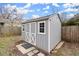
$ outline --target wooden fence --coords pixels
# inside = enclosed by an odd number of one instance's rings
[[[66,41],[73,42],[79,42],[79,26],[63,26],[62,29],[62,39]]]

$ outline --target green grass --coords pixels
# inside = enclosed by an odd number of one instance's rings
[[[20,36],[12,36],[14,37],[10,36],[12,37],[1,37],[0,40],[0,56],[7,56],[13,53],[10,52],[10,50],[13,48],[10,48],[16,44],[14,43],[20,40]]]

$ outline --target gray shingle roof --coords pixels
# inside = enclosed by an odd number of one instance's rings
[[[49,15],[37,18],[33,19],[26,20],[25,22],[22,22],[22,24],[29,23],[29,22],[33,22],[40,21],[47,20],[52,16],[56,14],[52,14],[50,15]],[[60,20],[61,22],[61,19],[59,15],[60,14],[57,14]]]

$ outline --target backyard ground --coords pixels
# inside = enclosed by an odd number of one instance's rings
[[[14,48],[12,47],[14,47],[16,42],[20,40],[22,38],[19,36],[12,36],[10,37],[0,37],[0,56],[4,56],[15,55],[12,51]]]
[[[19,52],[19,50],[18,52],[15,46],[17,43],[15,43],[21,40],[21,36],[12,36],[10,37],[0,37],[0,56],[12,56],[13,55],[14,56],[21,55]],[[73,56],[71,55],[79,56],[79,43],[73,43],[65,42],[61,48],[57,50],[57,52],[52,54],[52,55],[59,56]]]
[[[62,56],[79,56],[79,43],[75,43],[65,42],[61,48],[57,50],[57,52],[51,55]]]

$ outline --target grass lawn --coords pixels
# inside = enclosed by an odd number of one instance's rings
[[[18,41],[22,38],[19,36],[12,36],[10,37],[0,37],[0,56],[6,56],[13,55],[12,51],[11,53],[12,47],[16,44],[14,43]]]

